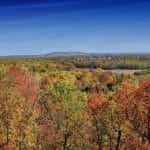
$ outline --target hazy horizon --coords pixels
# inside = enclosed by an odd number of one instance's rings
[[[5,1],[0,1],[0,14],[1,12],[0,21],[0,56],[17,55],[27,55],[44,54],[53,52],[68,51],[72,51],[102,53],[150,53],[150,8],[150,4],[149,0],[100,0],[80,0],[78,1],[72,0],[21,0],[23,1],[16,0],[9,0]]]
[[[137,55],[135,54],[140,55],[150,55],[150,52],[141,52],[143,51],[139,52],[106,52],[108,51],[103,52],[99,51],[101,52],[95,51],[50,51],[46,53],[24,53],[24,55],[21,51],[21,53],[13,53],[15,54],[11,53],[6,55],[0,55],[0,57],[19,56],[41,56],[48,55],[52,55],[57,54],[55,55],[59,54],[57,55],[61,54],[60,55],[64,53],[65,55],[65,53],[68,54],[76,54],[78,53],[79,55],[83,53],[83,54],[87,55],[86,54],[92,55],[96,54],[103,55],[108,55],[106,54],[111,55],[127,55],[125,54],[130,55]]]

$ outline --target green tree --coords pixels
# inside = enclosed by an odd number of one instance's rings
[[[85,93],[81,93],[75,86],[69,84],[62,81],[55,84],[49,88],[49,91],[52,97],[53,101],[57,102],[55,103],[60,103],[61,117],[58,125],[62,131],[63,133],[63,149],[66,150],[69,145],[68,143],[69,139],[73,134],[74,130],[81,125],[82,118],[82,114],[84,110],[86,100],[86,96]]]

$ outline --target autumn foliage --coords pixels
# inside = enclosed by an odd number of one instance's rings
[[[94,68],[93,70],[85,68],[89,65],[93,67],[101,66],[106,68],[108,63],[110,67],[114,67],[114,62],[107,62],[103,61],[94,63],[94,59],[86,62],[82,61],[85,59],[78,58],[78,62],[73,58],[67,62],[62,59],[45,60],[38,58],[40,59],[16,60],[6,61],[0,70],[0,150],[149,150],[150,144],[150,79],[149,75],[141,72],[140,74],[120,74]],[[78,68],[71,69],[72,66],[78,66]],[[16,62],[16,65],[12,65],[12,61]]]
[[[33,104],[35,100],[36,101],[38,97],[37,93],[38,91],[38,87],[39,89],[38,83],[34,80],[32,76],[28,74],[23,70],[16,66],[13,66],[9,69],[8,74],[8,75],[12,81],[14,81],[18,88],[22,94],[26,99],[26,100],[32,102]]]
[[[95,112],[96,114],[97,111],[101,111],[107,104],[106,100],[105,99],[104,95],[94,92],[95,93],[91,93],[88,97],[88,108],[94,113]]]

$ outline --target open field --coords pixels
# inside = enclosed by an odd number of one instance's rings
[[[114,73],[123,74],[132,74],[137,73],[145,70],[133,69],[113,69],[111,70],[104,70],[106,71]]]

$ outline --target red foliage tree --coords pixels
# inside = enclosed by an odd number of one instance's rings
[[[150,143],[150,80],[146,79],[148,80],[141,81],[139,87],[135,92],[134,99],[135,97],[134,105],[135,106],[131,109],[135,111],[135,113],[133,114],[131,114],[131,121],[134,122],[134,124],[133,122],[134,127],[142,137],[142,138],[147,139]]]
[[[135,88],[136,90],[135,86],[134,86],[128,82],[126,80],[122,85],[121,89],[117,91],[117,93],[115,95],[117,103],[120,105],[120,110],[123,115],[124,113],[124,117],[126,117],[123,119],[128,119],[129,115],[128,112],[129,114],[129,109],[130,105],[132,102],[134,96]]]
[[[12,81],[14,81],[18,88],[22,94],[26,99],[29,102],[33,104],[35,104],[35,102],[38,98],[38,96],[37,92],[39,87],[37,82],[34,80],[32,76],[28,74],[23,70],[18,67],[14,66],[10,67],[10,68],[8,72],[8,75]]]

